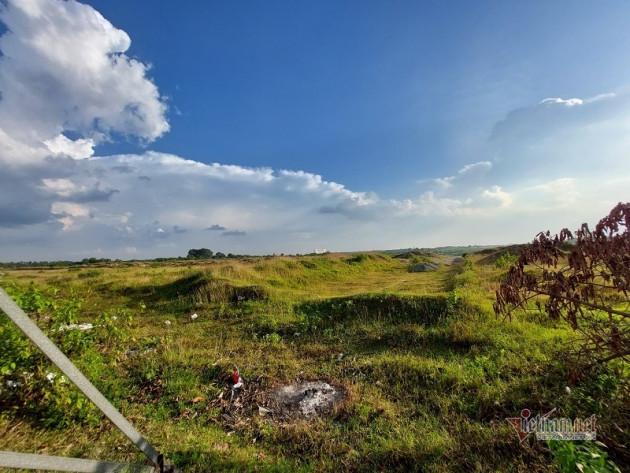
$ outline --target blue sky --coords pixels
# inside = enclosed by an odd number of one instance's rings
[[[79,259],[86,256],[147,257],[185,254],[190,247],[206,246],[223,252],[306,252],[318,248],[340,250],[528,241],[539,231],[592,222],[629,195],[630,61],[629,4],[625,2],[314,2],[87,1],[11,0],[1,9],[0,20],[8,29],[0,39],[0,131],[3,190],[0,195],[0,259]]]
[[[607,2],[607,9],[588,2],[479,2],[473,9],[468,2],[232,2],[134,2],[109,0],[88,2],[133,37],[129,54],[154,64],[150,74],[171,106],[171,131],[150,148],[185,156],[199,161],[307,170],[359,190],[372,190],[394,197],[403,189],[409,192],[408,176],[437,177],[472,160],[492,159],[485,145],[494,124],[513,109],[534,104],[547,97],[590,97],[630,82],[630,36],[627,32],[628,4]],[[118,142],[109,152],[123,149]]]

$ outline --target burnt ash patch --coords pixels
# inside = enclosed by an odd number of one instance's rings
[[[266,397],[268,409],[275,418],[304,418],[309,419],[327,415],[332,413],[337,405],[346,399],[347,395],[345,388],[332,385],[325,381],[318,380],[314,381],[298,381],[288,385],[278,386],[268,393]]]

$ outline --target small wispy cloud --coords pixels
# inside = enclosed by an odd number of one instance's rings
[[[584,102],[584,100],[579,98],[564,99],[560,98],[544,98],[539,104],[558,104],[566,106],[571,107],[578,105],[582,105]]]
[[[466,165],[457,172],[461,175],[466,174],[471,172],[480,170],[488,172],[492,167],[492,163],[488,161],[482,161]]]

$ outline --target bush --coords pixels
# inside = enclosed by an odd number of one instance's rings
[[[31,343],[21,331],[4,313],[0,314],[0,404],[14,406],[14,410],[3,411],[3,415],[22,414],[43,422],[47,427],[59,427],[75,423],[95,424],[101,420],[98,411],[76,387],[66,379],[39,349]],[[36,317],[40,327],[63,352],[89,372],[102,372],[105,368],[104,355],[116,359],[119,353],[112,349],[126,337],[130,316],[124,311],[111,311],[101,315],[92,330],[84,331],[69,326],[78,322],[82,298],[72,291],[64,300],[56,289],[44,293],[32,284],[25,290],[12,286],[7,287],[7,292],[24,311]]]
[[[494,265],[495,267],[500,268],[505,268],[511,266],[518,260],[518,256],[517,255],[513,255],[508,252],[502,254],[499,258],[495,260]]]
[[[413,255],[408,264],[411,266],[418,264],[425,263],[432,263],[432,258],[425,256]]]
[[[298,309],[304,315],[304,319],[307,329],[313,329],[322,328],[349,319],[369,320],[374,319],[385,319],[393,321],[410,321],[422,324],[434,324],[452,317],[456,314],[455,308],[459,306],[460,302],[444,296],[408,296],[404,297],[395,295],[379,294],[377,295],[363,295],[330,299],[302,304]]]
[[[369,259],[369,257],[365,254],[357,254],[353,256],[346,259],[347,263],[352,264],[357,264],[362,263]]]
[[[105,273],[104,272],[103,270],[95,269],[92,269],[81,272],[78,273],[77,276],[82,279],[85,278],[92,278],[97,277]]]
[[[496,293],[495,311],[496,315],[509,318],[515,309],[527,309],[530,302],[534,303],[552,319],[563,320],[581,336],[579,348],[571,353],[580,363],[574,363],[572,377],[573,381],[580,376],[582,368],[587,369],[595,365],[617,359],[627,359],[630,355],[630,234],[630,203],[620,203],[591,230],[585,222],[574,234],[566,228],[553,237],[548,231],[539,233],[529,248],[523,251],[518,260],[510,269],[504,282]],[[576,240],[569,255],[562,249],[566,242]]]

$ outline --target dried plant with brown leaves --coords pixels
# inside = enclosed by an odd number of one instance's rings
[[[566,320],[572,328],[580,333],[581,342],[578,349],[573,353],[581,363],[575,366],[589,367],[615,359],[630,359],[630,203],[620,203],[591,231],[586,223],[574,234],[566,229],[552,237],[549,232],[538,234],[530,248],[524,251],[518,260],[509,270],[506,280],[497,291],[494,307],[496,315],[511,319],[512,312],[516,309],[528,310],[534,305],[552,318]],[[565,252],[569,241],[575,245]]]

